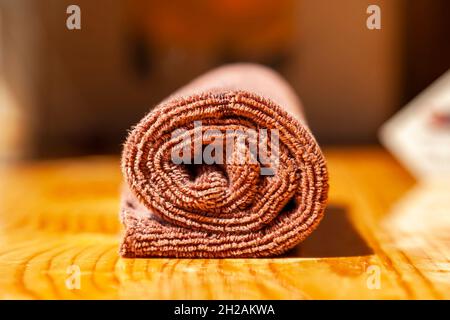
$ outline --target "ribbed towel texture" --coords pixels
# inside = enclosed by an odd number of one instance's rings
[[[125,229],[120,249],[123,257],[176,257],[197,258],[264,257],[282,254],[306,238],[317,226],[323,215],[327,199],[328,178],[325,160],[302,115],[300,102],[285,81],[273,71],[261,66],[249,64],[233,64],[216,69],[198,78],[159,104],[132,129],[124,145],[121,164],[125,182],[122,196],[120,216]],[[234,143],[230,152],[226,152],[224,163],[211,163],[201,158],[207,148],[226,145],[225,141]],[[257,145],[259,154],[252,152],[251,146]],[[211,155],[218,156],[217,149]],[[180,163],[181,156],[187,161]],[[180,158],[173,158],[176,153]]]

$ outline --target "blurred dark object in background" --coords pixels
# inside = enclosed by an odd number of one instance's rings
[[[408,2],[405,12],[406,21],[405,56],[405,66],[404,97],[403,102],[406,103],[416,96],[446,71],[450,68],[450,1],[442,0],[413,0]]]
[[[0,73],[24,116],[19,126],[26,128],[27,146],[24,154],[33,157],[48,157],[119,152],[128,128],[135,123],[154,105],[177,88],[212,67],[235,61],[253,61],[275,68],[287,78],[302,98],[311,127],[320,143],[354,144],[375,142],[377,128],[405,102],[449,68],[449,23],[446,19],[450,3],[444,0],[423,1],[387,0],[372,1],[350,0],[341,1],[249,0],[184,1],[104,0],[10,0],[0,2],[2,20],[0,49],[3,62]],[[367,7],[371,4],[380,5],[382,14],[382,30],[366,29]],[[66,7],[76,3],[81,9],[81,30],[67,30],[66,25]]]

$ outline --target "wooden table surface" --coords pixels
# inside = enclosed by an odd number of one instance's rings
[[[0,298],[7,299],[218,299],[379,299],[450,298],[450,219],[434,220],[446,215],[432,215],[419,221],[438,222],[412,224],[406,206],[421,195],[411,193],[417,182],[389,155],[378,147],[325,149],[331,180],[329,208],[323,222],[314,234],[286,256],[270,259],[125,259],[118,257],[118,245],[121,227],[118,220],[118,199],[121,176],[116,157],[91,157],[21,164],[0,169]]]

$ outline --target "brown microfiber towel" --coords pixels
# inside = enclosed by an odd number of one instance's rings
[[[326,164],[322,153],[303,118],[300,103],[290,87],[278,74],[262,66],[247,64],[233,64],[216,69],[198,78],[162,102],[133,128],[124,146],[122,158],[122,168],[126,184],[122,195],[121,219],[126,229],[119,253],[125,257],[185,257],[189,258],[264,257],[281,254],[305,239],[316,227],[322,218],[327,199],[328,179]],[[201,157],[208,147],[225,147],[225,142],[233,141],[231,151],[224,156],[224,162],[205,162]],[[259,158],[250,148],[257,145],[257,151],[267,151]],[[209,154],[217,156],[219,148]]]

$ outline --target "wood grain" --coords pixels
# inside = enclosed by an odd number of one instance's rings
[[[402,209],[395,205],[405,196],[409,204],[419,197],[408,193],[416,183],[387,153],[378,148],[326,149],[331,179],[330,208],[341,208],[327,212],[332,220],[327,224],[326,220],[313,236],[285,257],[271,259],[121,259],[118,255],[118,243],[121,229],[118,219],[118,199],[121,177],[117,158],[93,157],[21,164],[2,168],[0,184],[0,298],[7,299],[271,299],[427,299],[450,298],[449,234],[450,228],[449,218],[439,220],[439,233],[402,227],[409,216],[390,221]],[[379,288],[373,285],[373,269],[380,274]],[[354,230],[349,231],[338,219],[347,219]],[[80,269],[79,279],[71,282],[77,274],[70,266]],[[79,281],[80,288],[72,286]]]

